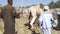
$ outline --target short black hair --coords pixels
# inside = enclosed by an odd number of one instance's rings
[[[12,5],[13,4],[13,0],[7,0],[8,4]]]

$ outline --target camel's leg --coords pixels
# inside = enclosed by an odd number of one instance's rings
[[[33,29],[33,24],[37,17],[38,16],[34,17],[33,17],[30,23],[30,24]]]

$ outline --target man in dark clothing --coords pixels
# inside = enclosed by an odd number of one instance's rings
[[[4,21],[4,27],[5,31],[4,29],[4,34],[16,34],[15,31],[15,17],[17,17],[21,14],[17,12],[16,11],[14,7],[12,7],[12,0],[8,0],[8,5],[4,6],[1,10],[1,17]]]

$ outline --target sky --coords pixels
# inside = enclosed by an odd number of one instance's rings
[[[35,4],[40,4],[41,3],[46,5],[47,4],[51,2],[52,1],[56,2],[58,0],[13,0],[13,6],[27,6]],[[7,0],[0,0],[0,4],[2,5],[6,5],[7,4]]]

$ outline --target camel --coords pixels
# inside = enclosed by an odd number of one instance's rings
[[[30,23],[31,28],[35,28],[33,26],[34,21],[35,23],[36,18],[40,16],[41,11],[42,13],[42,8],[41,10],[40,5],[35,5],[37,6],[32,6],[29,8],[30,14],[31,12],[32,19]]]

